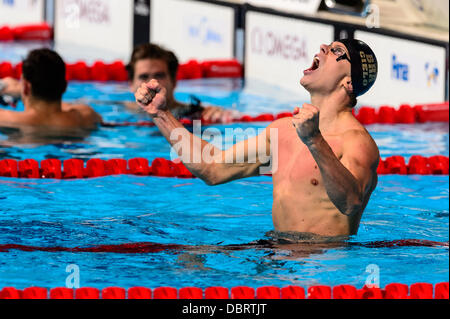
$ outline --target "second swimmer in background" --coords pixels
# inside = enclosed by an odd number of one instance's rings
[[[176,78],[179,67],[179,62],[174,53],[154,44],[148,43],[137,46],[134,49],[129,63],[127,66],[129,90],[134,94],[141,84],[155,78],[167,91],[167,100],[169,109],[175,118],[201,119],[208,122],[219,123],[228,123],[238,116],[236,111],[227,110],[216,106],[203,106],[199,100],[195,99],[189,104],[182,103],[176,100],[174,96],[174,92],[177,84]],[[15,79],[7,78],[2,80],[4,88],[0,90],[0,94],[8,95],[16,99],[21,98],[21,83]],[[140,107],[133,101],[124,102],[120,100],[119,104],[124,105],[130,110],[135,111],[141,111]],[[96,104],[103,104],[106,102],[100,101],[95,101]],[[105,101],[109,104],[112,101]]]
[[[23,69],[21,82],[14,79],[4,79],[4,87],[0,94],[6,94],[16,98],[21,97],[24,105],[24,111],[17,111],[0,109],[0,123],[1,131],[9,136],[14,142],[27,143],[47,142],[53,138],[84,138],[102,122],[102,117],[87,105],[62,103],[62,97],[67,87],[65,63],[57,53],[48,49],[38,49],[30,52],[23,62]]]
[[[167,91],[167,103],[169,111],[178,119],[184,118],[197,119],[202,119],[205,121],[216,123],[227,123],[231,122],[235,112],[214,106],[203,106],[197,101],[190,104],[185,104],[178,101],[174,98],[174,93],[177,83],[176,78],[179,66],[179,62],[174,53],[154,44],[148,43],[134,48],[130,61],[127,67],[130,89],[134,94],[142,84],[155,78]],[[127,108],[140,111],[140,107],[134,102],[126,103]]]

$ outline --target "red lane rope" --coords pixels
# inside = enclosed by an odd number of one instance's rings
[[[32,287],[20,290],[11,287],[3,288],[0,292],[0,299],[117,299],[434,299],[449,299],[449,282],[442,282],[434,285],[427,283],[416,283],[409,286],[401,283],[393,283],[386,285],[384,289],[367,287],[359,289],[351,285],[328,286],[322,285],[311,286],[306,289],[299,286],[289,286],[283,287],[267,286],[256,288],[241,286],[229,289],[224,287],[209,287],[205,289],[194,287],[186,287],[178,289],[171,287],[160,287],[152,289],[144,287],[132,287],[127,290],[119,287],[108,287],[101,290],[87,287],[75,289],[63,288],[52,288],[49,294],[46,288]]]
[[[449,101],[441,103],[436,103],[420,104],[413,106],[406,104],[400,105],[398,109],[388,105],[381,106],[377,109],[365,106],[361,107],[358,112],[353,111],[354,115],[361,123],[366,125],[375,124],[406,124],[436,122],[449,122]],[[199,62],[194,59],[180,66],[177,76],[177,80],[188,79],[211,78],[241,78],[243,74],[243,69],[241,64],[236,60],[220,60]],[[122,61],[116,61],[112,63],[105,63],[101,61],[96,61],[92,66],[88,66],[86,62],[81,61],[71,64],[67,64],[67,80],[86,81],[98,81],[102,82],[111,81],[117,81],[122,82],[128,80],[126,68]],[[270,122],[285,117],[292,117],[293,113],[285,112],[276,115],[272,114],[263,114],[256,116],[245,115],[238,119],[233,122]],[[11,62],[2,62],[0,65],[0,78],[11,77],[19,79],[22,72],[22,64],[20,63],[14,66]],[[112,127],[129,126],[153,126],[153,122],[138,122],[136,123],[126,122],[124,123],[104,123],[104,126]],[[192,124],[190,120],[185,120],[187,124]],[[216,124],[211,122],[204,122],[204,124]]]
[[[116,61],[112,63],[106,63],[102,61],[95,61],[92,65],[88,65],[83,61],[78,61],[77,63],[66,63],[66,77],[68,81],[92,81],[105,82],[109,81],[122,82],[128,81],[128,74],[125,65],[123,61]],[[213,60],[200,62],[196,60],[191,60],[186,63],[180,65],[177,75],[177,80],[209,78],[241,78],[243,75],[243,66],[236,60]],[[0,62],[0,78],[11,77],[19,79],[22,73],[22,63],[14,65],[10,62]]]
[[[53,38],[53,28],[46,23],[39,23],[41,24],[23,25],[14,27],[4,26],[0,26],[0,42],[5,41],[26,41],[32,40],[47,41]]]
[[[233,287],[229,289],[224,287],[209,287],[205,289],[197,287],[186,287],[178,289],[171,287],[160,287],[152,289],[144,287],[132,287],[127,290],[120,287],[108,287],[100,290],[96,288],[86,287],[76,289],[64,288],[54,288],[49,291],[45,288],[37,287],[32,287],[21,290],[11,287],[5,287],[0,292],[0,299],[449,299],[449,282],[442,282],[434,285],[429,283],[415,283],[409,286],[401,283],[391,283],[382,288],[364,286],[361,290],[352,285],[343,285],[333,286],[319,285],[311,286],[306,289],[299,286],[288,286],[284,287],[268,286],[256,288],[244,286]]]
[[[90,247],[76,247],[72,248],[64,247],[43,247],[20,245],[12,244],[0,245],[0,253],[8,252],[11,250],[17,250],[27,252],[33,252],[37,251],[46,252],[60,252],[83,253],[107,253],[130,254],[157,253],[163,251],[173,251],[182,250],[187,246],[172,244],[144,243],[128,243],[130,244],[112,245],[102,245]]]
[[[364,125],[379,124],[411,124],[436,122],[449,123],[449,102],[434,104],[423,104],[412,106],[404,104],[397,109],[391,106],[383,106],[378,109],[367,107],[360,108],[358,112],[352,111],[356,118]],[[289,112],[284,112],[277,114],[263,114],[255,116],[243,115],[239,118],[233,119],[232,123],[267,122],[272,122],[279,119],[294,116]],[[101,125],[105,127],[127,127],[131,126],[138,127],[155,127],[154,123],[150,121],[141,121],[137,122],[106,122]],[[189,119],[180,119],[181,123],[188,126],[193,125],[193,120]],[[201,120],[202,125],[220,124],[221,123]]]
[[[0,160],[0,177],[38,179],[77,179],[92,178],[115,175],[126,175],[149,176],[180,178],[194,178],[193,174],[186,168],[182,162],[176,162],[160,158],[154,159],[150,167],[149,160],[142,158],[135,158],[130,160],[120,159],[111,159],[106,161],[99,159],[90,159],[85,164],[83,160],[77,159],[68,159],[63,162],[57,159],[50,159],[44,160],[40,163],[33,159],[28,159],[20,161],[9,159]],[[445,156],[433,156],[428,158],[418,155],[411,157],[407,165],[405,159],[400,156],[393,156],[380,161],[378,172],[379,175],[449,175],[449,158]]]
[[[255,288],[244,286],[232,287],[231,289],[223,287],[209,287],[205,289],[197,287],[186,287],[178,289],[171,287],[160,287],[152,289],[144,287],[132,287],[127,290],[120,287],[108,287],[100,290],[96,288],[86,287],[76,289],[64,288],[54,288],[49,291],[45,288],[37,287],[32,287],[21,290],[11,287],[5,287],[0,292],[0,299],[449,299],[449,282],[442,282],[434,285],[429,283],[415,283],[409,286],[401,283],[391,283],[382,288],[364,286],[361,290],[352,285],[343,285],[333,286],[319,285],[311,286],[306,289],[299,286],[288,286],[284,287],[268,286]]]
[[[167,252],[209,250],[220,250],[235,251],[253,249],[277,249],[276,243],[268,240],[261,240],[256,242],[247,244],[227,245],[222,246],[216,245],[193,246],[176,244],[145,243],[130,243],[115,245],[100,245],[88,247],[52,247],[32,246],[13,244],[6,244],[0,245],[0,253],[5,253],[14,250],[29,252],[59,252],[82,253],[106,253],[129,254],[137,254],[156,253],[164,251]],[[370,248],[416,247],[449,247],[449,242],[440,242],[427,240],[411,239],[405,239],[403,240],[363,242],[342,242],[342,246],[354,246]],[[326,249],[327,243],[318,243],[319,247]],[[314,246],[314,242],[307,245]],[[330,243],[330,245],[335,245],[339,243]],[[285,249],[281,244],[280,249]]]
[[[418,104],[413,107],[407,104],[402,105],[397,109],[391,106],[382,106],[376,110],[368,107],[361,107],[356,115],[356,111],[354,113],[357,119],[364,125],[377,124],[412,124],[416,123],[439,122],[449,123],[449,101],[441,103],[425,104]]]

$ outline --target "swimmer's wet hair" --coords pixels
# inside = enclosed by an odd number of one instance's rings
[[[157,59],[165,61],[168,67],[169,74],[172,79],[175,83],[179,65],[179,62],[177,58],[174,53],[154,44],[148,43],[137,46],[134,49],[131,58],[130,63],[127,65],[128,77],[131,82],[134,78],[135,74],[135,67],[136,63],[140,60],[147,59]]]
[[[31,51],[23,62],[22,71],[24,79],[31,83],[31,94],[36,98],[46,101],[52,102],[61,100],[63,95],[67,88],[66,71],[65,63],[57,53],[48,49],[40,49]]]

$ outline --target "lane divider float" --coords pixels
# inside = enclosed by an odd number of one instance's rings
[[[151,166],[146,158],[135,158],[130,160],[120,159],[112,159],[108,160],[96,159],[90,159],[86,163],[80,159],[69,159],[62,162],[58,159],[48,159],[44,160],[40,163],[33,159],[28,159],[19,161],[12,159],[8,159],[0,160],[0,177],[38,179],[75,179],[94,178],[106,176],[117,175],[153,176],[162,177],[185,178],[194,178],[194,176],[185,166],[181,161],[172,161],[161,158],[153,159]],[[410,158],[408,165],[403,157],[399,156],[394,156],[381,160],[377,171],[379,175],[449,175],[449,157],[438,155],[427,158],[419,155],[415,155]]]
[[[7,26],[0,26],[0,42],[5,41],[9,42],[12,41],[28,41],[32,40],[39,41],[50,41],[53,37],[53,28],[46,23],[40,23],[38,24],[22,25],[13,27]]]
[[[358,120],[363,124],[367,125],[374,124],[407,124],[433,122],[449,122],[449,101],[441,103],[428,103],[412,106],[408,104],[401,104],[398,109],[388,105],[383,105],[376,109],[371,107],[366,106],[360,107],[357,113],[354,109],[353,113]],[[111,63],[107,63],[100,61],[96,61],[89,67],[85,61],[81,61],[74,63],[66,64],[67,68],[66,76],[68,81],[90,81],[105,82],[109,81],[124,82],[128,80],[128,76],[126,68],[122,61],[116,61]],[[218,60],[199,62],[196,60],[191,60],[186,63],[180,65],[176,80],[190,79],[213,78],[242,78],[243,74],[243,66],[236,60]],[[256,116],[245,115],[240,118],[235,120],[235,122],[270,122],[285,117],[291,117],[294,115],[289,112],[284,112],[276,115],[270,114],[263,114]],[[22,63],[15,65],[9,62],[0,62],[0,78],[11,77],[19,79],[22,73]],[[154,124],[144,122],[139,123],[105,123],[109,126],[133,126],[131,125],[150,126]],[[213,122],[204,124],[215,124]]]
[[[92,65],[88,65],[85,61],[79,61],[74,63],[66,63],[66,79],[69,81],[80,81],[85,82],[89,81],[104,82],[112,81],[117,82],[123,82],[128,81],[128,75],[124,61],[115,61],[111,63],[106,63],[102,61],[95,61]],[[213,60],[200,62],[196,60],[192,60],[180,65],[177,75],[177,80],[197,79],[206,78],[242,78],[243,74],[243,66],[236,60]],[[22,72],[22,62],[14,65],[10,62],[0,62],[0,78],[10,77],[20,79]]]
[[[417,105],[413,107],[405,104],[396,109],[390,106],[382,106],[379,110],[369,107],[364,107],[360,108],[357,114],[355,110],[353,113],[358,120],[364,125],[379,124],[409,124],[438,122],[449,123],[449,102],[435,104],[425,104]],[[246,115],[233,119],[231,123],[271,122],[276,120],[293,116],[294,113],[286,112],[275,114],[268,113],[255,116]],[[150,121],[140,121],[138,122],[106,122],[102,123],[102,127],[155,127],[154,123]],[[179,121],[184,125],[189,126],[193,125],[193,120],[185,118]],[[212,125],[221,123],[201,120],[202,125]]]
[[[62,252],[79,253],[103,253],[126,254],[147,254],[163,252],[167,252],[172,254],[183,253],[187,251],[196,251],[200,248],[218,251],[241,251],[251,249],[255,250],[258,249],[266,250],[267,249],[283,249],[279,247],[274,247],[273,243],[263,240],[255,243],[223,245],[207,245],[193,246],[178,244],[166,244],[150,242],[144,242],[128,243],[112,245],[102,245],[78,247],[44,246],[34,246],[14,244],[0,244],[0,253],[6,253],[11,251],[34,252],[43,252],[58,253]],[[399,239],[395,240],[388,240],[365,242],[342,242],[342,247],[385,248],[414,247],[432,247],[449,248],[449,242],[441,242],[422,239]]]
[[[44,160],[39,164],[35,159],[28,159],[19,161],[8,159],[0,161],[0,177],[22,178],[37,179],[78,179],[91,178],[115,175],[125,175],[148,176],[190,178],[194,177],[181,162],[176,163],[171,161],[160,158],[154,159],[150,167],[148,160],[143,158],[135,158],[130,160],[120,159],[111,159],[106,161],[99,159],[91,159],[87,161],[85,166],[84,160],[78,159],[71,159],[65,160],[62,164],[60,159],[48,159]]]
[[[377,124],[408,124],[434,122],[442,122],[449,123],[449,101],[441,103],[419,104],[413,107],[407,104],[400,105],[399,109],[395,109],[394,107],[385,105],[375,109],[368,107],[361,107],[358,111],[358,113],[354,112],[355,117],[364,125]]]
[[[363,288],[359,289],[352,285],[341,285],[335,286],[319,285],[311,286],[306,289],[299,286],[288,286],[284,287],[266,286],[256,288],[243,286],[228,288],[217,286],[204,289],[197,287],[186,287],[178,289],[171,287],[160,287],[152,289],[145,287],[133,287],[128,289],[117,287],[108,287],[101,290],[96,288],[86,287],[75,289],[60,287],[48,290],[41,287],[31,287],[21,290],[11,287],[5,287],[0,292],[0,299],[118,299],[211,299],[328,299],[449,299],[449,282],[442,282],[434,285],[430,283],[414,283],[409,286],[401,283],[391,283],[382,288],[364,286]]]

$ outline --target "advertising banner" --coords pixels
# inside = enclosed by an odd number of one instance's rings
[[[320,5],[321,0],[248,0],[247,2],[252,5],[269,8],[275,9],[284,12],[296,13],[312,15],[316,13]]]
[[[377,57],[379,67],[377,80],[371,90],[361,97],[358,102],[376,106],[382,104],[399,105],[403,103],[424,103],[441,102],[445,100],[446,84],[446,48],[437,45],[425,44],[425,43],[361,31],[355,31],[355,38],[359,39],[367,43],[374,51]]]
[[[87,59],[114,60],[118,59],[127,61],[131,55],[133,44],[133,30],[134,0],[58,0],[55,4],[55,47],[66,56],[81,50],[83,56]]]
[[[266,83],[296,92],[305,98],[309,98],[308,92],[299,84],[304,69],[311,67],[314,55],[320,52],[320,44],[330,44],[334,38],[334,30],[333,26],[263,13],[248,11],[246,15],[245,63],[245,72],[246,78],[262,80]]]
[[[11,26],[15,26],[24,24],[28,24],[39,23],[44,22],[44,17],[45,11],[44,4],[44,0],[0,0],[0,27],[6,25]]]
[[[235,21],[235,11],[234,7],[195,1],[169,0],[151,0],[151,7],[150,30],[150,38],[151,42],[161,45],[168,49],[172,50],[179,58],[180,62],[185,62],[191,59],[203,60],[214,59],[230,59],[234,57]]]

